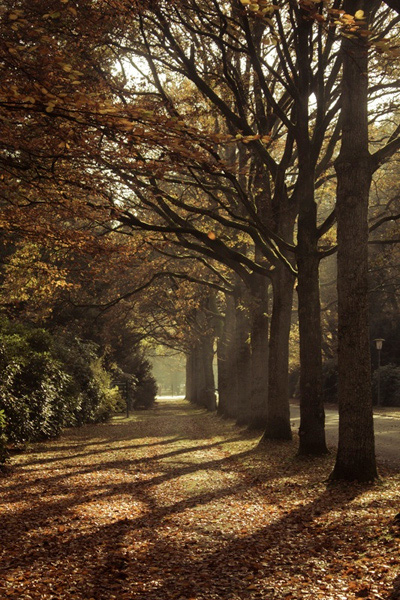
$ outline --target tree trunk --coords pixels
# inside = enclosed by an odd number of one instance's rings
[[[298,301],[300,352],[300,417],[299,440],[299,454],[307,454],[320,455],[328,452],[325,437],[325,419],[322,390],[322,365],[320,307],[319,282],[319,259],[317,255],[316,238],[315,244],[311,243],[311,248],[307,253],[299,254],[298,261]],[[311,234],[307,242],[312,242],[313,237]],[[302,246],[299,239],[299,251]]]
[[[250,401],[250,414],[249,429],[254,430],[262,430],[266,427],[268,398],[268,368],[269,346],[269,331],[268,300],[269,282],[263,275],[254,275],[252,285],[251,335],[251,378]]]
[[[192,348],[186,355],[186,376],[185,395],[185,399],[190,402],[193,402],[193,364],[192,366],[193,360],[193,353]]]
[[[289,365],[289,340],[292,311],[294,275],[281,263],[276,269],[273,278],[273,304],[271,320],[270,338],[269,374],[268,408],[266,426],[261,442],[268,439],[287,440],[292,439],[290,420],[288,373]]]
[[[297,259],[298,279],[298,308],[300,351],[300,416],[299,439],[299,454],[321,455],[328,452],[325,439],[325,419],[322,389],[322,349],[321,314],[319,283],[319,268],[317,218],[317,207],[314,197],[314,171],[304,158],[305,165],[300,171],[298,180],[299,188],[298,253]]]
[[[201,400],[206,409],[210,411],[216,410],[216,403],[215,384],[213,368],[214,348],[214,338],[213,334],[208,334],[203,337],[199,346],[201,354],[202,368],[204,375],[204,385],[201,391]]]
[[[309,454],[318,455],[327,453],[324,425],[324,412],[322,394],[322,344],[320,308],[318,239],[317,218],[317,205],[315,201],[315,153],[310,136],[309,98],[312,90],[311,72],[309,58],[312,50],[310,46],[312,22],[307,17],[307,12],[300,9],[297,33],[297,48],[299,75],[299,96],[296,103],[296,140],[299,158],[299,169],[295,193],[299,206],[298,225],[297,263],[298,277],[298,308],[300,347],[300,403],[299,454]]]
[[[238,380],[238,408],[237,425],[249,425],[251,418],[251,407],[250,403],[251,381],[251,363],[250,334],[250,324],[244,302],[246,291],[242,282],[239,282],[235,294],[235,313],[236,317],[235,338],[234,344],[235,348],[235,369]]]
[[[338,264],[338,360],[339,436],[336,462],[331,479],[370,481],[377,477],[375,457],[372,402],[368,307],[368,203],[372,172],[372,168],[368,145],[368,110],[367,106],[368,82],[368,46],[366,38],[361,37],[343,38],[342,44],[343,62],[342,95],[343,129],[341,150],[335,165],[338,179],[337,200],[336,208],[337,214]],[[351,11],[352,3],[347,1],[347,12]]]
[[[202,405],[202,391],[204,388],[204,374],[203,365],[200,347],[199,346],[199,342],[196,342],[193,350],[192,371],[193,391],[192,398],[192,402],[200,406]]]
[[[316,257],[313,261],[310,256],[307,260],[299,261],[299,280],[298,289],[299,321],[300,353],[300,401],[299,454],[310,454],[319,455],[327,452],[324,427],[325,423],[322,390],[322,366],[320,310],[318,270],[319,262]]]
[[[238,380],[236,366],[235,331],[236,316],[235,301],[233,295],[227,295],[223,331],[221,336],[218,341],[218,387],[219,393],[218,414],[225,417],[237,419],[238,415]]]

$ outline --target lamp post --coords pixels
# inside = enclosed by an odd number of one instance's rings
[[[377,393],[377,406],[380,406],[381,402],[380,395],[380,374],[381,356],[381,352],[383,343],[385,340],[381,338],[378,338],[374,340],[376,347],[378,355],[378,372]]]

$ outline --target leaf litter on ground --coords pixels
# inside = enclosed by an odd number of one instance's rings
[[[109,423],[68,430],[57,440],[33,446],[30,451],[15,458],[12,470],[1,479],[0,516],[0,598],[12,600],[290,600],[394,599],[393,583],[400,570],[400,527],[393,520],[400,507],[400,474],[393,469],[381,467],[382,479],[372,486],[353,483],[326,485],[335,454],[318,458],[296,457],[297,441],[259,444],[259,436],[180,400],[158,401],[154,410],[135,414],[129,418],[117,416]]]

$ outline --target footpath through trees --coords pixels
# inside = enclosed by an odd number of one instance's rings
[[[203,600],[310,599],[389,598],[400,563],[397,550],[400,531],[393,518],[399,511],[400,474],[385,467],[384,480],[374,485],[343,483],[326,484],[335,455],[310,458],[296,456],[297,442],[267,442],[257,447],[259,436],[180,400],[163,400],[154,410],[125,418],[120,415],[107,424],[89,425],[66,431],[60,439],[35,446],[29,453],[16,457],[12,471],[1,478],[0,509],[0,597],[15,600],[144,600]]]

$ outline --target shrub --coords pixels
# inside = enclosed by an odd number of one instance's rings
[[[380,367],[379,372],[376,369],[373,374],[373,401],[376,406],[378,399],[378,380],[380,379],[379,388],[380,386],[380,404],[384,406],[393,406],[400,407],[400,367],[393,364],[389,364],[384,366]]]
[[[106,369],[104,360],[99,354],[99,348],[94,342],[82,340],[68,333],[54,337],[46,330],[10,321],[0,315],[0,462],[4,461],[7,443],[18,445],[28,442],[57,436],[63,427],[79,425],[90,422],[103,422],[109,419],[112,413],[126,407],[119,389],[111,386],[116,374],[122,374],[132,383],[134,406],[148,409],[154,403],[157,387],[148,362],[139,351],[135,350],[132,374],[123,373],[115,364]]]
[[[92,417],[95,422],[103,422],[108,420],[113,413],[117,411],[120,405],[120,395],[119,390],[115,388],[111,388],[112,378],[110,374],[104,369],[102,357],[91,362],[90,367],[92,374],[92,379],[91,383],[92,389],[97,401],[93,413]]]
[[[155,380],[152,375],[148,374],[148,375],[139,382],[138,382],[134,391],[134,396],[133,407],[136,409],[148,409],[152,407],[156,399],[157,389],[157,384]]]
[[[323,370],[322,368],[323,378],[322,384],[323,392],[323,399],[325,403],[336,403],[338,399],[338,369],[336,360],[330,359],[323,363]]]
[[[299,388],[299,380],[300,370],[298,366],[295,366],[289,373],[289,397],[291,398],[298,399],[300,395]]]
[[[51,336],[43,330],[34,330],[19,324],[14,324],[2,319],[0,326],[0,407],[3,411],[6,418],[5,434],[10,442],[18,444],[33,440],[54,436],[59,432],[62,425],[62,418],[54,412],[59,406],[59,412],[63,413],[64,407],[62,400],[65,378],[61,365],[49,351],[51,344]]]
[[[66,390],[67,397],[71,399],[70,405],[71,409],[67,425],[79,425],[90,422],[99,422],[107,420],[116,409],[118,398],[117,392],[110,389],[111,385],[111,376],[104,368],[102,359],[98,355],[98,348],[96,344],[67,335],[57,338],[55,345],[57,353],[65,371],[69,377],[69,384]]]
[[[0,410],[0,469],[6,462],[8,458],[7,443],[7,438],[5,433],[6,423],[6,419],[5,415],[4,410]]]
[[[115,410],[119,396],[117,390],[111,390],[111,379],[105,370],[96,345],[90,342],[86,343],[71,336],[63,336],[55,339],[45,330],[7,321],[5,318],[0,318],[0,408],[3,415],[1,433],[4,446],[6,437],[11,444],[21,444],[31,441],[57,436],[63,427],[107,420]]]
[[[326,403],[337,403],[337,395],[338,377],[336,360],[331,359],[323,362],[322,373],[322,385],[323,401]],[[289,392],[291,398],[300,399],[300,368],[294,368],[289,375]]]

